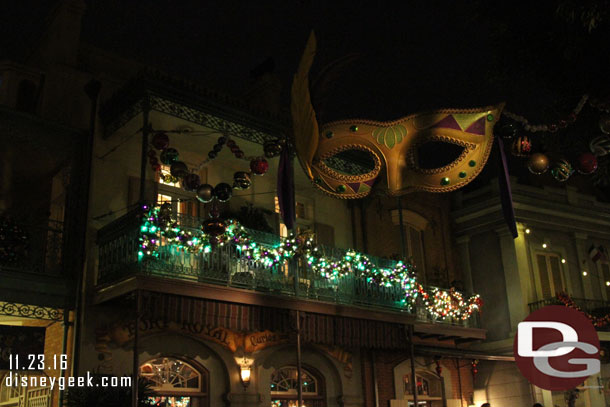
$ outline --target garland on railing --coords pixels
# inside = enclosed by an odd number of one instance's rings
[[[596,328],[601,328],[606,326],[610,324],[610,314],[600,317],[595,316],[581,309],[570,296],[566,293],[558,293],[557,298],[559,302],[566,306],[581,312],[590,319],[593,324]]]
[[[444,319],[448,317],[467,320],[473,312],[480,310],[482,303],[480,296],[476,295],[466,298],[453,288],[449,292],[434,288],[430,293],[416,280],[413,264],[399,262],[392,268],[377,267],[366,255],[350,250],[340,259],[327,258],[318,248],[311,237],[304,236],[285,238],[276,247],[268,247],[255,242],[244,227],[234,220],[227,221],[222,233],[212,236],[202,231],[194,233],[182,229],[171,213],[171,209],[167,204],[160,207],[144,207],[143,221],[140,230],[140,247],[137,259],[158,258],[160,254],[158,249],[162,242],[174,250],[192,253],[209,253],[217,246],[232,244],[248,259],[261,262],[265,268],[281,264],[292,258],[300,258],[306,261],[311,270],[325,279],[336,281],[349,275],[359,275],[368,282],[387,287],[399,284],[405,294],[401,302],[410,310],[414,304],[415,298],[420,296],[428,312],[437,319]]]

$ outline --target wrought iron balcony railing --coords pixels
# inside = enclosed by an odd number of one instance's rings
[[[597,330],[604,331],[610,331],[610,324],[604,324],[601,320],[610,315],[610,301],[579,298],[570,297],[565,294],[560,294],[564,301],[557,297],[553,297],[531,303],[529,305],[530,312],[532,312],[549,305],[556,305],[567,306],[565,301],[568,300],[570,305],[588,315],[596,327]]]
[[[142,257],[137,255],[140,250],[140,220],[134,211],[120,218],[101,229],[98,234],[99,264],[97,284],[102,285],[112,283],[132,275],[144,275],[194,281],[249,290],[267,294],[288,296],[340,304],[360,306],[406,313],[414,313],[420,321],[439,322],[470,327],[479,327],[478,313],[474,313],[466,320],[449,318],[437,319],[430,315],[422,304],[416,303],[412,309],[406,309],[404,302],[404,290],[398,285],[380,286],[353,275],[334,280],[324,278],[311,270],[302,258],[283,264],[265,265],[260,261],[247,258],[234,246],[229,244],[215,247],[213,251],[192,253],[181,251],[161,240],[157,249],[158,257]],[[259,244],[270,246],[279,244],[280,236],[248,229],[249,236]],[[181,229],[197,230],[201,223],[201,219],[179,214],[178,221]],[[347,250],[326,246],[318,246],[327,258],[342,258]],[[395,261],[368,256],[378,266],[390,268],[396,265]]]
[[[62,222],[49,220],[32,224],[16,223],[1,217],[0,222],[0,271],[43,274],[48,275],[57,275],[61,273],[64,226]]]

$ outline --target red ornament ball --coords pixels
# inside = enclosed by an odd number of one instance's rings
[[[261,157],[251,160],[250,165],[251,171],[256,175],[263,175],[268,171],[269,165],[269,164],[266,159],[265,159]]]
[[[154,148],[158,150],[162,150],[166,149],[169,145],[169,138],[167,134],[163,133],[158,133],[153,136],[152,141],[153,142],[151,142]]]
[[[597,158],[593,153],[586,152],[579,155],[577,161],[577,170],[582,174],[586,175],[591,174],[597,170],[598,164]]]

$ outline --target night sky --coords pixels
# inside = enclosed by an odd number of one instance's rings
[[[327,65],[352,53],[356,58],[332,72],[319,94],[321,122],[339,118],[356,117],[385,120],[431,108],[485,105],[505,100],[512,111],[528,114],[532,119],[556,119],[562,113],[570,111],[582,93],[589,91],[604,93],[608,88],[607,72],[610,65],[610,54],[607,50],[608,24],[604,21],[590,33],[579,21],[569,22],[557,12],[557,5],[571,1],[496,2],[492,5],[485,1],[453,2],[447,1],[393,2],[280,0],[257,1],[169,1],[89,0],[83,26],[83,38],[86,42],[197,81],[209,87],[239,96],[248,88],[251,70],[268,58],[273,58],[276,74],[282,79],[286,107],[290,82],[310,30],[314,29],[318,37],[318,55],[312,70],[313,77]],[[12,4],[0,15],[1,53],[23,57],[41,29],[44,18],[55,1],[47,0],[23,0]]]

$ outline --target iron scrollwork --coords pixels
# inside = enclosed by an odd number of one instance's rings
[[[42,319],[55,321],[59,321],[63,320],[64,316],[63,310],[55,308],[32,305],[7,302],[0,302],[0,315],[12,316],[19,317],[37,319]]]

